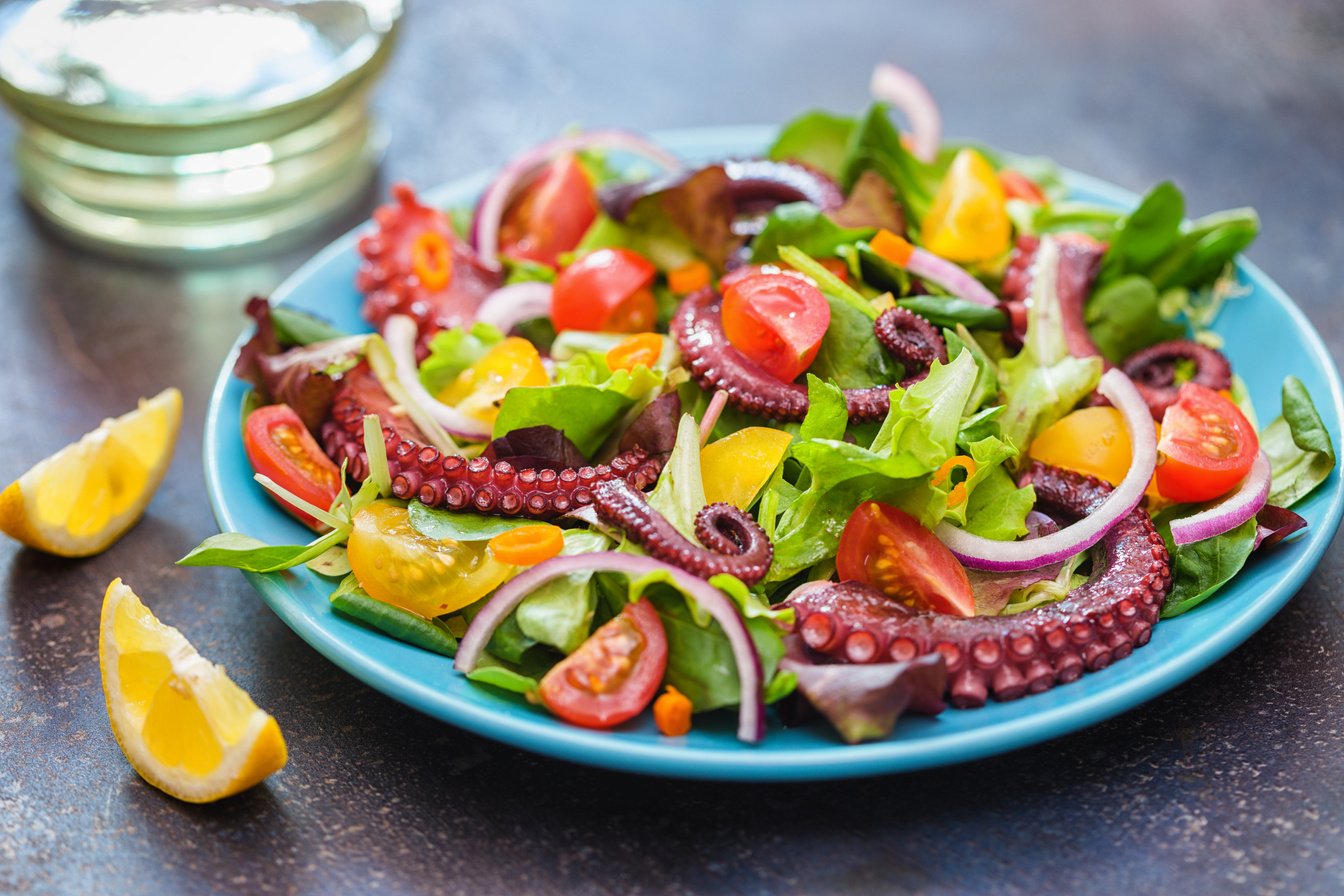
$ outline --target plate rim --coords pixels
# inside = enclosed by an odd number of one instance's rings
[[[757,750],[737,742],[734,749],[697,749],[626,739],[618,733],[594,732],[560,723],[548,717],[502,713],[486,705],[457,699],[367,656],[306,616],[283,574],[243,573],[273,612],[306,643],[367,686],[441,721],[521,749],[604,769],[703,780],[767,781],[832,779],[923,770],[1005,753],[1090,727],[1167,693],[1236,649],[1293,598],[1320,562],[1344,516],[1344,491],[1338,463],[1329,480],[1322,525],[1313,527],[1299,544],[1302,549],[1273,585],[1247,603],[1232,620],[1209,637],[1153,667],[1117,679],[1102,691],[989,726],[911,742],[892,739],[856,746]],[[238,522],[223,497],[228,485],[221,477],[217,437],[230,428],[222,413],[238,351],[251,331],[245,328],[229,351],[212,388],[203,431],[203,462],[210,507],[222,531],[238,531]],[[1287,315],[1310,349],[1310,361],[1324,372],[1337,420],[1344,421],[1344,390],[1337,365],[1314,325],[1282,288],[1244,255],[1238,255],[1237,266]],[[695,156],[687,147],[763,145],[775,128],[767,124],[658,130],[650,137],[684,155]],[[272,302],[284,305],[302,284],[337,257],[352,251],[360,235],[371,225],[366,221],[329,243],[285,279],[272,295]],[[1131,207],[1140,196],[1097,177],[1061,168],[1068,184]],[[450,180],[424,192],[425,201],[438,204],[444,194],[480,191],[493,173],[487,169]]]

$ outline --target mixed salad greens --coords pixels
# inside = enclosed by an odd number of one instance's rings
[[[1261,552],[1306,523],[1288,509],[1328,478],[1338,463],[1331,438],[1300,380],[1285,378],[1280,411],[1262,428],[1236,375],[1222,392],[1188,384],[1165,414],[1137,421],[1117,392],[1115,365],[1156,344],[1186,338],[1216,350],[1215,314],[1242,291],[1234,259],[1258,233],[1256,214],[1245,208],[1188,220],[1181,191],[1163,182],[1129,211],[1074,201],[1052,162],[940,139],[936,110],[907,75],[887,66],[874,83],[914,126],[902,134],[884,101],[853,117],[809,111],[783,126],[764,157],[810,173],[838,197],[741,202],[740,184],[760,173],[741,159],[689,169],[632,136],[605,131],[554,140],[508,165],[472,215],[450,209],[457,233],[410,236],[403,261],[417,296],[448,295],[466,257],[499,275],[499,286],[453,327],[429,318],[373,316],[382,334],[345,335],[302,313],[253,300],[258,329],[237,370],[257,387],[243,434],[259,482],[319,535],[309,543],[272,547],[235,532],[212,537],[179,562],[269,573],[304,565],[332,581],[332,609],[423,649],[449,656],[480,685],[513,691],[578,725],[612,727],[649,709],[665,735],[686,734],[694,713],[739,706],[743,739],[760,738],[760,704],[779,703],[781,718],[817,709],[850,741],[886,736],[904,709],[940,709],[944,681],[937,652],[910,662],[844,666],[809,653],[796,637],[788,595],[819,582],[857,579],[915,607],[962,616],[1020,614],[1063,599],[1092,573],[1091,540],[1069,540],[1067,523],[1042,518],[1022,473],[1032,460],[1094,476],[1142,497],[1170,550],[1173,582],[1162,616],[1190,612]],[[365,371],[386,394],[385,413],[411,422],[437,451],[553,471],[610,461],[633,443],[662,464],[647,505],[696,545],[698,512],[717,501],[747,511],[774,547],[767,573],[753,584],[723,573],[707,578],[649,556],[639,540],[587,507],[547,519],[450,509],[395,496],[383,418],[366,416],[361,452],[327,457],[333,392]],[[668,332],[679,307],[705,289],[717,289],[729,346],[774,380],[806,389],[805,414],[783,424],[730,390],[706,388]],[[940,332],[947,355],[914,372],[874,337],[874,320],[891,307],[910,310]],[[1101,258],[1079,306],[1089,349],[1070,331],[1065,259],[1072,245]],[[853,420],[845,389],[890,393],[880,419]],[[1012,286],[1015,258],[1035,252],[1029,283]],[[1033,540],[1064,537],[1062,553],[1031,555]],[[1195,371],[1178,359],[1166,385],[1180,387]],[[1028,546],[1025,564],[987,544]],[[1155,460],[1141,470],[1142,445],[1156,445]],[[648,178],[650,162],[672,173]]]

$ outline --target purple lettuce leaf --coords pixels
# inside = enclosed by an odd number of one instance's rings
[[[893,663],[816,665],[787,656],[779,666],[797,676],[797,690],[811,707],[827,719],[846,742],[852,744],[884,738],[889,735],[904,712],[935,715],[945,708],[943,698],[947,676],[945,662],[941,654],[934,652],[909,662]]]
[[[652,457],[667,456],[673,449],[681,416],[681,403],[679,395],[675,391],[664,394],[655,399],[644,408],[622,435],[619,444],[619,451],[624,452],[638,448]]]
[[[1256,515],[1256,536],[1252,551],[1273,547],[1284,539],[1308,526],[1307,521],[1292,510],[1267,503]]]
[[[492,462],[506,460],[519,469],[545,469],[560,470],[570,467],[582,467],[589,463],[588,459],[571,440],[567,438],[562,430],[546,425],[538,425],[513,430],[489,443],[481,454]]]

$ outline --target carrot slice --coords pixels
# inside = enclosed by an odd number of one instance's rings
[[[563,531],[559,527],[548,524],[522,526],[494,537],[488,543],[488,550],[497,561],[514,566],[526,566],[535,565],[558,555],[564,547]]]

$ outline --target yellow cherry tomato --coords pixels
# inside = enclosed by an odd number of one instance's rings
[[[437,395],[439,400],[489,425],[493,425],[499,410],[499,404],[510,389],[519,386],[543,386],[549,384],[549,379],[536,348],[528,340],[518,337],[508,337],[492,348],[475,363],[461,372],[458,377]]]
[[[1132,452],[1130,439],[1121,413],[1113,407],[1091,407],[1074,411],[1042,431],[1030,445],[1029,457],[1044,463],[1092,476],[1117,486],[1129,470]],[[1150,484],[1146,492],[1153,498],[1159,496],[1154,482]]]
[[[701,469],[706,498],[710,503],[724,502],[746,509],[777,468],[789,447],[792,437],[787,433],[767,427],[747,427],[704,447],[701,452]]]
[[[1002,186],[992,166],[974,149],[962,149],[954,158],[921,225],[921,242],[928,251],[955,262],[977,262],[995,258],[1008,250],[1011,238],[1011,227]]]
[[[348,543],[348,556],[352,571],[362,587],[371,597],[428,618],[453,612],[476,601],[500,585],[512,569],[492,557],[485,542],[463,542],[425,537],[411,526],[406,508],[397,501],[375,501],[356,515]]]

